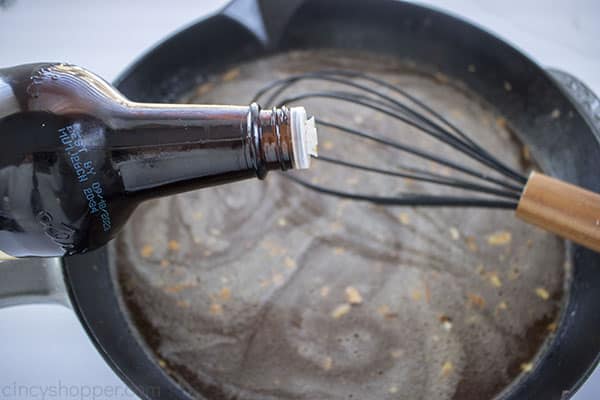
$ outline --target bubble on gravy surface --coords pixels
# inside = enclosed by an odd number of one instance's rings
[[[167,371],[191,391],[215,399],[490,399],[508,385],[517,375],[530,369],[533,358],[553,330],[562,305],[565,275],[563,244],[558,238],[516,220],[511,211],[482,209],[381,207],[319,195],[301,187],[273,172],[264,182],[252,180],[151,201],[140,206],[116,242],[119,279],[129,313],[145,341]],[[525,170],[520,145],[508,133],[505,122],[478,98],[438,74],[429,74],[401,62],[372,55],[320,51],[289,53],[245,64],[214,77],[198,87],[184,102],[248,104],[256,90],[268,81],[292,74],[326,68],[359,69],[404,87],[469,133],[475,140],[514,168]],[[450,158],[476,166],[417,132],[372,112],[332,101],[306,101],[308,112],[331,121],[357,126],[443,153]],[[316,182],[350,190],[389,195],[403,191],[452,194],[448,188],[366,174],[316,163],[311,171],[295,172]],[[391,169],[398,163],[437,168],[393,150],[348,138],[338,132],[320,129],[320,152]],[[296,87],[300,90],[329,87],[321,82],[305,82]]]

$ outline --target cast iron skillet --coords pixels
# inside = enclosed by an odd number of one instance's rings
[[[151,102],[171,102],[196,85],[201,75],[223,70],[229,65],[288,50],[324,48],[368,50],[428,64],[453,79],[461,81],[501,112],[534,152],[546,155],[540,163],[545,172],[600,193],[600,136],[595,125],[600,119],[584,110],[592,95],[574,79],[560,73],[549,74],[513,48],[479,28],[451,16],[420,6],[389,0],[235,0],[221,12],[184,30],[165,41],[143,57],[117,80],[117,87],[131,100]],[[127,318],[114,273],[113,252],[106,248],[88,254],[64,259],[65,282],[73,308],[99,351],[119,376],[142,398],[191,399],[192,395],[162,370]],[[574,269],[568,301],[555,337],[546,348],[532,372],[522,377],[500,395],[500,399],[567,399],[597,365],[600,348],[600,313],[596,310],[600,299],[600,254],[575,246],[569,246],[568,254]],[[546,117],[556,108],[573,117],[549,123]],[[513,89],[509,93],[502,89],[504,80],[511,82]],[[477,65],[478,74],[468,73],[468,64]],[[564,89],[559,80],[567,81],[569,89]]]

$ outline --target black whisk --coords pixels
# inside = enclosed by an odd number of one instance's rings
[[[396,120],[400,123],[413,127],[476,161],[486,168],[478,169],[459,163],[427,150],[387,137],[383,137],[354,127],[316,119],[317,125],[387,146],[396,150],[407,153],[462,173],[466,179],[451,177],[411,166],[399,165],[393,170],[384,169],[331,157],[324,154],[319,155],[318,160],[331,164],[363,171],[441,185],[486,195],[486,197],[465,197],[404,192],[393,196],[382,196],[338,190],[312,183],[295,175],[285,176],[306,187],[321,193],[354,200],[370,202],[383,205],[428,206],[463,206],[516,209],[527,178],[495,157],[479,145],[464,132],[430,107],[397,86],[363,73],[343,70],[326,70],[297,75],[273,82],[261,89],[255,96],[255,101],[280,106],[302,100],[322,98],[337,102],[348,103],[381,113]],[[295,92],[291,89],[296,83],[306,80],[323,81],[336,84],[343,89],[303,92]]]

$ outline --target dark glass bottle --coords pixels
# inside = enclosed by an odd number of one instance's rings
[[[103,80],[79,67],[63,64],[32,64],[0,70],[0,250],[11,256],[61,256],[85,252],[105,244],[119,231],[133,210],[140,202],[151,198],[253,177],[263,178],[270,169],[308,168],[309,156],[317,144],[314,126],[302,107],[261,110],[258,105],[236,106],[146,104],[131,102]]]

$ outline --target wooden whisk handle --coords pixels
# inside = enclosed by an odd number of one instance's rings
[[[595,193],[540,173],[532,172],[524,189],[517,207],[516,214],[520,219],[591,249],[600,252],[600,194]]]

